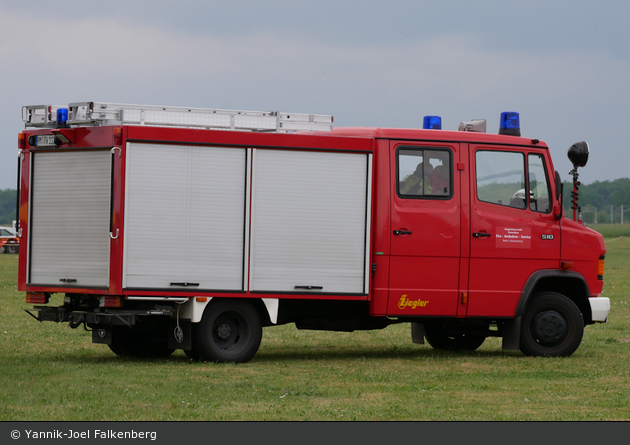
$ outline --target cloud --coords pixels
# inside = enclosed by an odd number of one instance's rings
[[[536,131],[536,136],[564,147],[567,143],[557,131],[561,126],[567,134],[583,132],[614,150],[620,143],[615,141],[604,113],[623,108],[630,89],[626,81],[630,68],[629,60],[592,48],[538,51],[512,51],[483,44],[487,40],[476,33],[442,33],[411,39],[360,42],[356,39],[320,39],[310,30],[285,32],[281,29],[257,28],[236,33],[187,32],[181,27],[162,27],[147,21],[140,24],[92,15],[66,18],[62,26],[51,26],[48,19],[0,7],[0,78],[3,83],[0,133],[11,141],[21,128],[17,112],[22,105],[40,103],[64,104],[88,100],[161,105],[253,109],[333,114],[338,125],[418,126],[424,114],[443,114],[445,128],[455,129],[460,121],[475,118],[488,118],[488,129],[497,128],[500,111],[521,111],[523,123]],[[12,168],[3,173],[1,187],[13,187]],[[603,121],[587,129],[584,124],[594,116]]]
[[[413,103],[444,100],[472,103],[510,96],[537,99],[582,97],[597,100],[616,93],[611,85],[619,85],[630,68],[628,63],[594,51],[533,54],[490,50],[466,35],[446,34],[400,44],[345,44],[341,42],[322,42],[305,33],[288,36],[281,32],[260,30],[235,36],[189,34],[147,25],[135,25],[110,18],[67,19],[63,27],[49,27],[46,21],[23,14],[2,12],[0,22],[0,64],[24,67],[17,83],[40,79],[53,73],[61,73],[69,90],[74,83],[87,84],[94,90],[115,85],[125,89],[125,81],[130,81],[134,90],[142,83],[171,87],[167,82],[179,81],[178,90],[210,88],[212,83],[194,84],[202,79],[221,83],[223,91],[238,95],[240,90],[265,95],[265,89],[289,95],[326,94],[326,88],[334,91],[334,97],[347,99],[368,94],[382,97],[387,101],[413,99]]]

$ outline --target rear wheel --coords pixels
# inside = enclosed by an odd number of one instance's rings
[[[584,324],[582,315],[574,302],[561,294],[553,292],[542,292],[535,295],[528,305],[521,324],[520,349],[527,356],[569,356],[578,348],[583,336]]]
[[[171,355],[175,351],[168,348],[168,342],[166,335],[162,335],[150,332],[127,330],[116,330],[112,332],[112,342],[109,346],[112,351],[117,355],[123,357],[148,358],[165,358]]]
[[[18,246],[12,245],[11,245],[7,247],[8,251],[8,253],[13,254],[19,253],[18,252]]]
[[[254,306],[246,301],[224,300],[216,300],[207,306],[200,323],[193,326],[193,350],[186,353],[190,358],[217,362],[243,363],[251,360],[258,350],[262,339],[262,324],[260,315]]]
[[[485,335],[464,333],[449,333],[440,325],[432,325],[425,328],[425,337],[428,343],[435,349],[455,351],[457,350],[464,351],[473,351],[477,349],[482,345],[486,338]]]

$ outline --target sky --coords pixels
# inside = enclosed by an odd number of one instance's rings
[[[622,133],[629,125],[624,113],[630,109],[630,3],[626,0],[429,1],[323,0],[314,1],[110,0],[0,0],[0,138],[0,189],[16,188],[17,134],[23,130],[21,106],[44,104],[60,105],[89,101],[116,103],[308,113],[334,115],[334,127],[357,126],[421,128],[424,115],[441,115],[444,129],[456,130],[460,122],[486,118],[488,133],[498,133],[501,111],[519,112],[522,136],[540,139],[549,144],[555,168],[566,182],[571,180],[567,150],[575,141],[588,141],[590,149],[588,164],[579,170],[582,184],[630,177],[629,145]]]

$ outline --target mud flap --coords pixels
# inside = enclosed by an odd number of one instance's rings
[[[502,350],[511,350],[516,351],[520,350],[520,332],[522,315],[521,317],[520,315],[509,321],[505,322],[503,326],[503,333]]]
[[[190,350],[192,347],[191,336],[192,338],[192,323],[190,319],[181,319],[171,318],[169,320],[168,335],[168,349],[177,349]]]
[[[416,344],[425,344],[424,339],[425,331],[424,324],[415,322],[411,322],[411,328],[412,342]]]
[[[112,341],[112,332],[111,328],[92,328],[92,343],[99,344],[104,344],[111,345]]]

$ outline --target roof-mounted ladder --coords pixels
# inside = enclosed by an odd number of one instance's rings
[[[48,105],[32,105],[22,107],[22,119],[26,127],[57,128],[57,109],[68,108],[67,126],[137,125],[230,130],[270,132],[315,131],[332,131],[333,117],[327,115],[288,113],[273,111],[266,112],[231,110],[120,104],[93,102],[70,103],[68,107]]]

